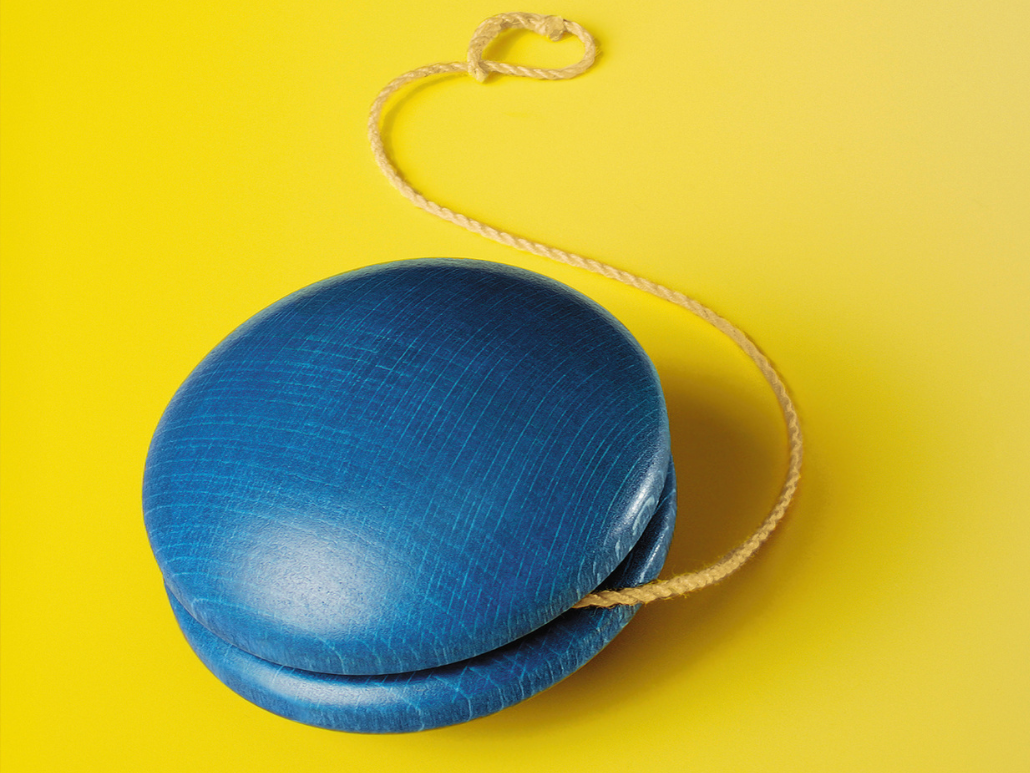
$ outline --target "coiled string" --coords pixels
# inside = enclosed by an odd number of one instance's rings
[[[680,596],[717,583],[739,569],[753,556],[782,520],[795,495],[800,478],[803,452],[803,440],[796,410],[783,380],[768,359],[742,330],[701,303],[683,294],[621,269],[500,230],[429,200],[408,183],[387,155],[380,131],[382,112],[390,96],[410,82],[438,74],[466,72],[481,82],[491,73],[546,80],[561,80],[575,77],[590,68],[596,56],[596,45],[591,35],[580,25],[559,17],[525,13],[505,13],[486,19],[476,30],[468,47],[467,62],[438,63],[416,69],[394,79],[378,95],[371,108],[368,124],[368,135],[376,162],[391,183],[413,204],[434,215],[499,243],[590,271],[642,290],[683,308],[704,320],[730,338],[757,366],[776,396],[786,425],[789,449],[788,469],[783,486],[771,511],[748,539],[714,563],[700,570],[635,587],[591,593],[579,601],[574,607],[633,605]],[[584,44],[584,55],[579,62],[564,68],[534,68],[482,59],[483,51],[496,36],[507,29],[527,29],[558,42],[566,32],[575,36]]]

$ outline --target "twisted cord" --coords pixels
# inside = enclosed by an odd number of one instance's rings
[[[467,61],[432,64],[409,72],[394,79],[377,96],[371,108],[368,123],[368,135],[376,163],[393,186],[416,206],[442,219],[504,245],[590,271],[646,292],[681,307],[704,320],[731,339],[755,364],[776,396],[786,426],[789,452],[785,481],[770,512],[748,539],[714,563],[700,570],[635,587],[591,593],[582,598],[574,607],[606,607],[641,604],[682,595],[713,585],[737,571],[757,552],[784,517],[795,495],[800,478],[803,453],[803,440],[797,412],[784,381],[769,360],[743,331],[699,301],[652,281],[599,261],[555,248],[496,228],[429,200],[408,183],[386,153],[380,130],[383,108],[394,93],[413,81],[439,74],[465,72],[482,82],[492,73],[546,80],[558,80],[576,77],[592,65],[596,56],[596,45],[590,33],[576,23],[553,16],[524,13],[506,13],[487,19],[476,29],[468,49]],[[482,59],[483,51],[496,36],[507,29],[528,29],[557,42],[566,32],[575,36],[584,44],[584,55],[579,62],[564,68],[533,68]]]

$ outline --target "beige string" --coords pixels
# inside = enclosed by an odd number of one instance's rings
[[[468,49],[467,62],[438,63],[419,68],[396,78],[381,91],[372,105],[368,125],[368,134],[376,162],[392,184],[415,205],[438,217],[505,245],[591,271],[649,293],[681,307],[701,318],[729,337],[756,365],[774,392],[786,424],[789,449],[788,468],[784,484],[772,509],[757,529],[746,541],[711,565],[701,570],[636,587],[590,593],[579,601],[574,607],[633,605],[682,595],[715,584],[736,571],[756,553],[783,518],[794,497],[800,479],[803,443],[797,413],[784,382],[771,363],[743,331],[701,303],[683,294],[605,263],[560,250],[495,228],[429,200],[407,182],[387,155],[380,132],[381,116],[390,95],[410,82],[436,74],[466,72],[481,82],[491,73],[550,80],[568,79],[581,74],[591,66],[596,54],[596,45],[591,35],[582,26],[559,17],[525,13],[507,13],[489,18],[477,28]],[[482,59],[483,50],[504,29],[529,29],[557,42],[566,32],[576,36],[584,44],[584,57],[575,64],[561,69],[533,68]]]

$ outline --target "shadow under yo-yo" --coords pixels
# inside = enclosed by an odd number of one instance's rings
[[[775,582],[756,582],[767,551],[776,549],[776,537],[748,566],[724,582],[684,598],[654,602],[641,609],[625,630],[587,665],[547,691],[505,711],[451,730],[468,734],[543,731],[610,709],[623,701],[636,700],[668,679],[679,677],[710,650],[749,623],[755,613],[775,592]],[[786,457],[785,447],[752,420],[714,401],[695,394],[666,394],[679,485],[677,530],[662,577],[693,571],[713,562],[741,542],[769,510],[776,495]]]

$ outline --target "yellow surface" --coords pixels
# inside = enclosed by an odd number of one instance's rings
[[[370,263],[418,256],[465,256],[508,262],[551,275],[592,295],[628,323],[654,357],[667,389],[682,487],[682,519],[667,572],[688,570],[720,554],[757,523],[776,488],[785,457],[774,404],[741,355],[701,324],[634,291],[494,245],[416,211],[389,188],[371,162],[362,127],[370,99],[392,76],[430,62],[460,58],[474,26],[507,4],[410,2],[5,2],[3,20],[3,653],[3,766],[5,771],[744,771],[1024,771],[1030,768],[1030,313],[1030,6],[1023,0],[653,3],[571,1],[523,10],[561,13],[594,31],[605,53],[587,76],[565,83],[449,78],[409,93],[390,114],[391,140],[400,163],[429,194],[477,216],[646,275],[699,297],[744,326],[782,368],[801,406],[809,444],[804,491],[784,530],[740,576],[695,598],[648,607],[592,664],[548,692],[490,718],[429,733],[388,738],[338,734],[280,720],[235,696],[204,669],[176,630],[142,526],[139,486],[148,439],[168,398],[198,360],[232,328],[275,299],[318,279]],[[509,59],[556,65],[579,58],[576,41],[551,44],[523,33],[500,47]]]

